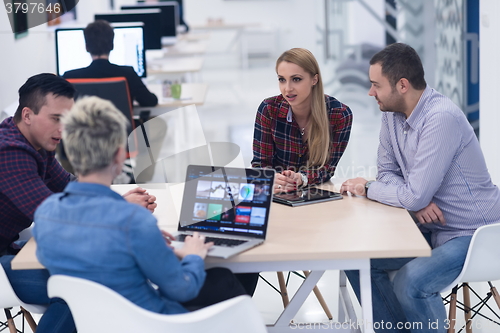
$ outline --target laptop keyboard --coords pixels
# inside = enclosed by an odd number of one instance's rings
[[[222,238],[210,237],[206,237],[204,242],[212,242],[215,244],[213,245],[221,246],[232,247],[248,242],[245,240],[241,240]],[[177,236],[177,240],[183,242],[188,235],[184,234],[181,234]]]

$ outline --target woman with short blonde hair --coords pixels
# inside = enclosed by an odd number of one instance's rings
[[[212,268],[205,271],[204,259],[213,243],[205,243],[205,237],[196,232],[186,238],[182,246],[174,249],[170,245],[173,235],[159,229],[156,218],[145,208],[128,202],[110,188],[113,179],[120,173],[126,154],[126,134],[127,120],[111,102],[95,97],[86,97],[77,101],[71,111],[63,116],[63,134],[69,159],[78,173],[78,181],[69,183],[63,192],[54,194],[45,200],[35,212],[34,236],[37,242],[37,257],[50,273],[68,275],[87,279],[104,285],[146,310],[166,314],[183,313],[219,302],[245,293],[245,289],[227,268]]]

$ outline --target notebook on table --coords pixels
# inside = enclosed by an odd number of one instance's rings
[[[292,192],[277,194],[274,195],[273,200],[278,203],[284,204],[292,207],[335,200],[339,200],[342,199],[342,195],[339,193],[321,189],[316,187],[310,187],[304,189]]]
[[[274,170],[268,169],[253,169],[189,165],[186,174],[186,179],[176,240],[171,244],[176,247],[182,246],[182,242],[186,236],[196,231],[204,235],[207,241],[212,241],[216,244],[209,250],[208,256],[227,258],[263,243],[266,237],[273,194]]]

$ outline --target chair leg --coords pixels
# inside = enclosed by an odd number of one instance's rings
[[[4,310],[6,318],[7,318],[7,324],[10,333],[17,333],[17,330],[9,308],[5,308]]]
[[[35,333],[37,328],[37,325],[30,312],[25,309],[22,307],[20,307],[20,308],[23,313],[24,317],[28,323],[33,333]]]
[[[452,290],[450,297],[450,302],[449,307],[450,305],[449,312],[449,318],[448,316],[449,322],[449,327],[447,333],[455,333],[456,313],[457,298],[457,294],[458,286],[455,286]]]
[[[464,314],[466,325],[466,333],[472,333],[472,322],[471,318],[472,316],[471,312],[470,296],[470,292],[468,283],[464,283],[463,286],[464,307]]]
[[[281,293],[283,304],[283,305],[285,309],[289,303],[289,299],[287,289],[286,283],[284,277],[283,272],[277,272],[278,279]]]
[[[492,284],[490,281],[488,282],[490,286],[490,290],[494,298],[499,309],[500,309],[500,296],[497,290]]]
[[[315,286],[313,290],[317,298],[329,320],[332,320],[333,318],[333,317],[322,295],[317,286]],[[310,272],[308,271],[303,271],[304,275],[307,277],[309,276]]]

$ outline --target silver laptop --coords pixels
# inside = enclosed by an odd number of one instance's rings
[[[178,230],[173,246],[180,247],[185,237],[196,231],[204,235],[208,241],[212,241],[216,244],[208,252],[208,256],[227,258],[263,243],[266,236],[271,206],[275,171],[270,169],[253,169],[189,165],[187,170],[185,186]]]

